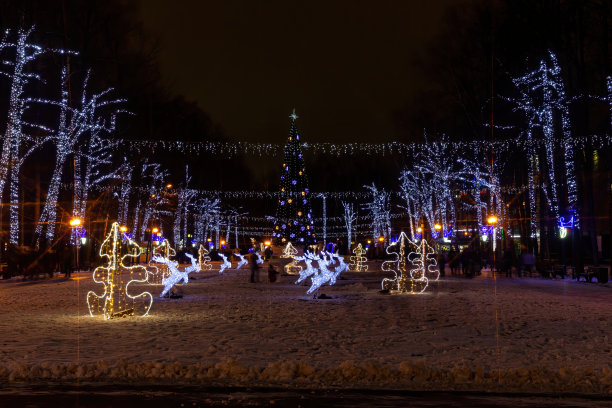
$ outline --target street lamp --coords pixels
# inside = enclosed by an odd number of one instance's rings
[[[492,215],[488,217],[487,221],[489,225],[492,232],[492,243],[493,259],[493,263],[492,268],[495,273],[495,267],[496,235],[496,225],[498,220],[496,216]]]
[[[69,224],[72,228],[73,230],[73,234],[75,241],[75,270],[79,270],[79,243],[77,239],[77,229],[79,229],[82,223],[81,219],[75,218],[74,218],[70,220]]]

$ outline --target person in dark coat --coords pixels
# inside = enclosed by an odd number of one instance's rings
[[[438,260],[438,264],[441,278],[445,276],[445,272],[446,258],[444,252],[440,252],[439,255]]]
[[[249,261],[251,271],[250,282],[254,283],[259,281],[259,266],[257,263],[257,258],[255,253],[253,249],[250,249],[249,252],[250,252]]]

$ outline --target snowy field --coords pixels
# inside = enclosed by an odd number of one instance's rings
[[[189,284],[181,287],[183,299],[156,299],[148,316],[106,321],[88,316],[86,291],[97,288],[89,273],[79,273],[71,280],[58,278],[35,281],[0,281],[0,380],[6,384],[52,382],[165,384],[321,388],[344,388],[569,393],[612,395],[612,285],[535,278],[507,279],[445,277],[431,284],[424,295],[384,295],[379,292],[383,272],[344,273],[335,286],[321,288],[331,299],[313,299],[305,294],[308,287],[294,285],[295,276],[283,276],[275,283],[267,283],[267,267],[262,268],[260,283],[249,283],[249,270],[230,270],[221,276],[214,270],[192,274]],[[162,286],[146,287],[156,296]]]

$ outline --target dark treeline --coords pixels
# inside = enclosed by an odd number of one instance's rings
[[[572,136],[577,137],[610,133],[610,104],[587,96],[607,97],[606,78],[610,73],[610,0],[591,1],[467,0],[450,4],[437,35],[414,60],[418,68],[419,91],[406,100],[405,107],[394,112],[397,139],[401,141],[423,141],[424,128],[432,139],[445,132],[451,141],[471,139],[486,141],[519,137],[524,121],[502,97],[517,97],[517,91],[511,80],[537,68],[540,61],[551,51],[557,55],[568,95],[576,98],[571,111]],[[79,56],[51,56],[40,60],[39,72],[57,73],[69,61],[71,79],[74,83],[70,98],[78,98],[80,81],[91,67],[90,89],[96,92],[113,86],[113,96],[127,99],[124,108],[132,113],[120,116],[114,138],[200,141],[225,140],[224,131],[198,105],[167,89],[160,73],[158,43],[139,23],[138,3],[129,1],[25,0],[0,0],[0,26],[3,30],[36,25],[32,40],[51,48],[61,47],[77,51]],[[229,159],[216,155],[185,157],[179,153],[122,150],[119,154],[135,162],[149,157],[169,170],[168,183],[179,184],[184,177],[186,164],[190,165],[191,187],[216,190],[277,190],[281,158],[247,159],[278,164],[263,178],[249,172],[244,157]],[[585,235],[584,252],[593,262],[598,263],[597,238],[602,235],[608,255],[612,244],[610,239],[612,203],[612,150],[608,147],[597,149],[587,146],[575,154],[583,230]],[[363,191],[363,185],[373,182],[389,190],[397,190],[399,172],[413,158],[393,157],[353,156],[339,159],[325,155],[318,157],[306,156],[312,191],[352,190]],[[48,145],[33,155],[22,176],[23,202],[35,204],[22,210],[25,230],[37,222],[37,207],[43,202],[55,147]],[[525,157],[517,152],[507,157],[480,157],[482,161],[497,161],[519,164],[504,167],[502,185],[526,185]],[[101,226],[116,215],[116,202],[112,194],[106,192],[93,200],[91,210]],[[246,203],[236,200],[235,206],[248,206],[252,215],[274,215],[275,203],[256,201]],[[58,76],[50,74],[39,91],[51,98],[57,90]],[[67,217],[71,210],[71,191],[64,190],[60,199],[61,210]],[[341,215],[341,204],[337,201],[329,203],[328,217]],[[506,199],[515,203],[527,200],[525,192]],[[502,130],[486,125],[513,125],[514,129]],[[316,218],[322,215],[316,200],[313,205]],[[5,112],[7,101],[0,97],[0,112]],[[8,85],[0,80],[0,90],[6,95]],[[43,118],[52,116],[42,110],[38,114]],[[70,183],[70,172],[65,172],[65,182]],[[7,211],[3,211],[3,225],[7,223]],[[553,221],[543,220],[543,229]],[[21,242],[28,244],[27,235]]]

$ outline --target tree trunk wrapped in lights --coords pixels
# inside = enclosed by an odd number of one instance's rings
[[[352,227],[357,218],[352,203],[348,203],[342,202],[344,209],[344,219],[347,232],[347,252],[350,252],[351,245]]]

